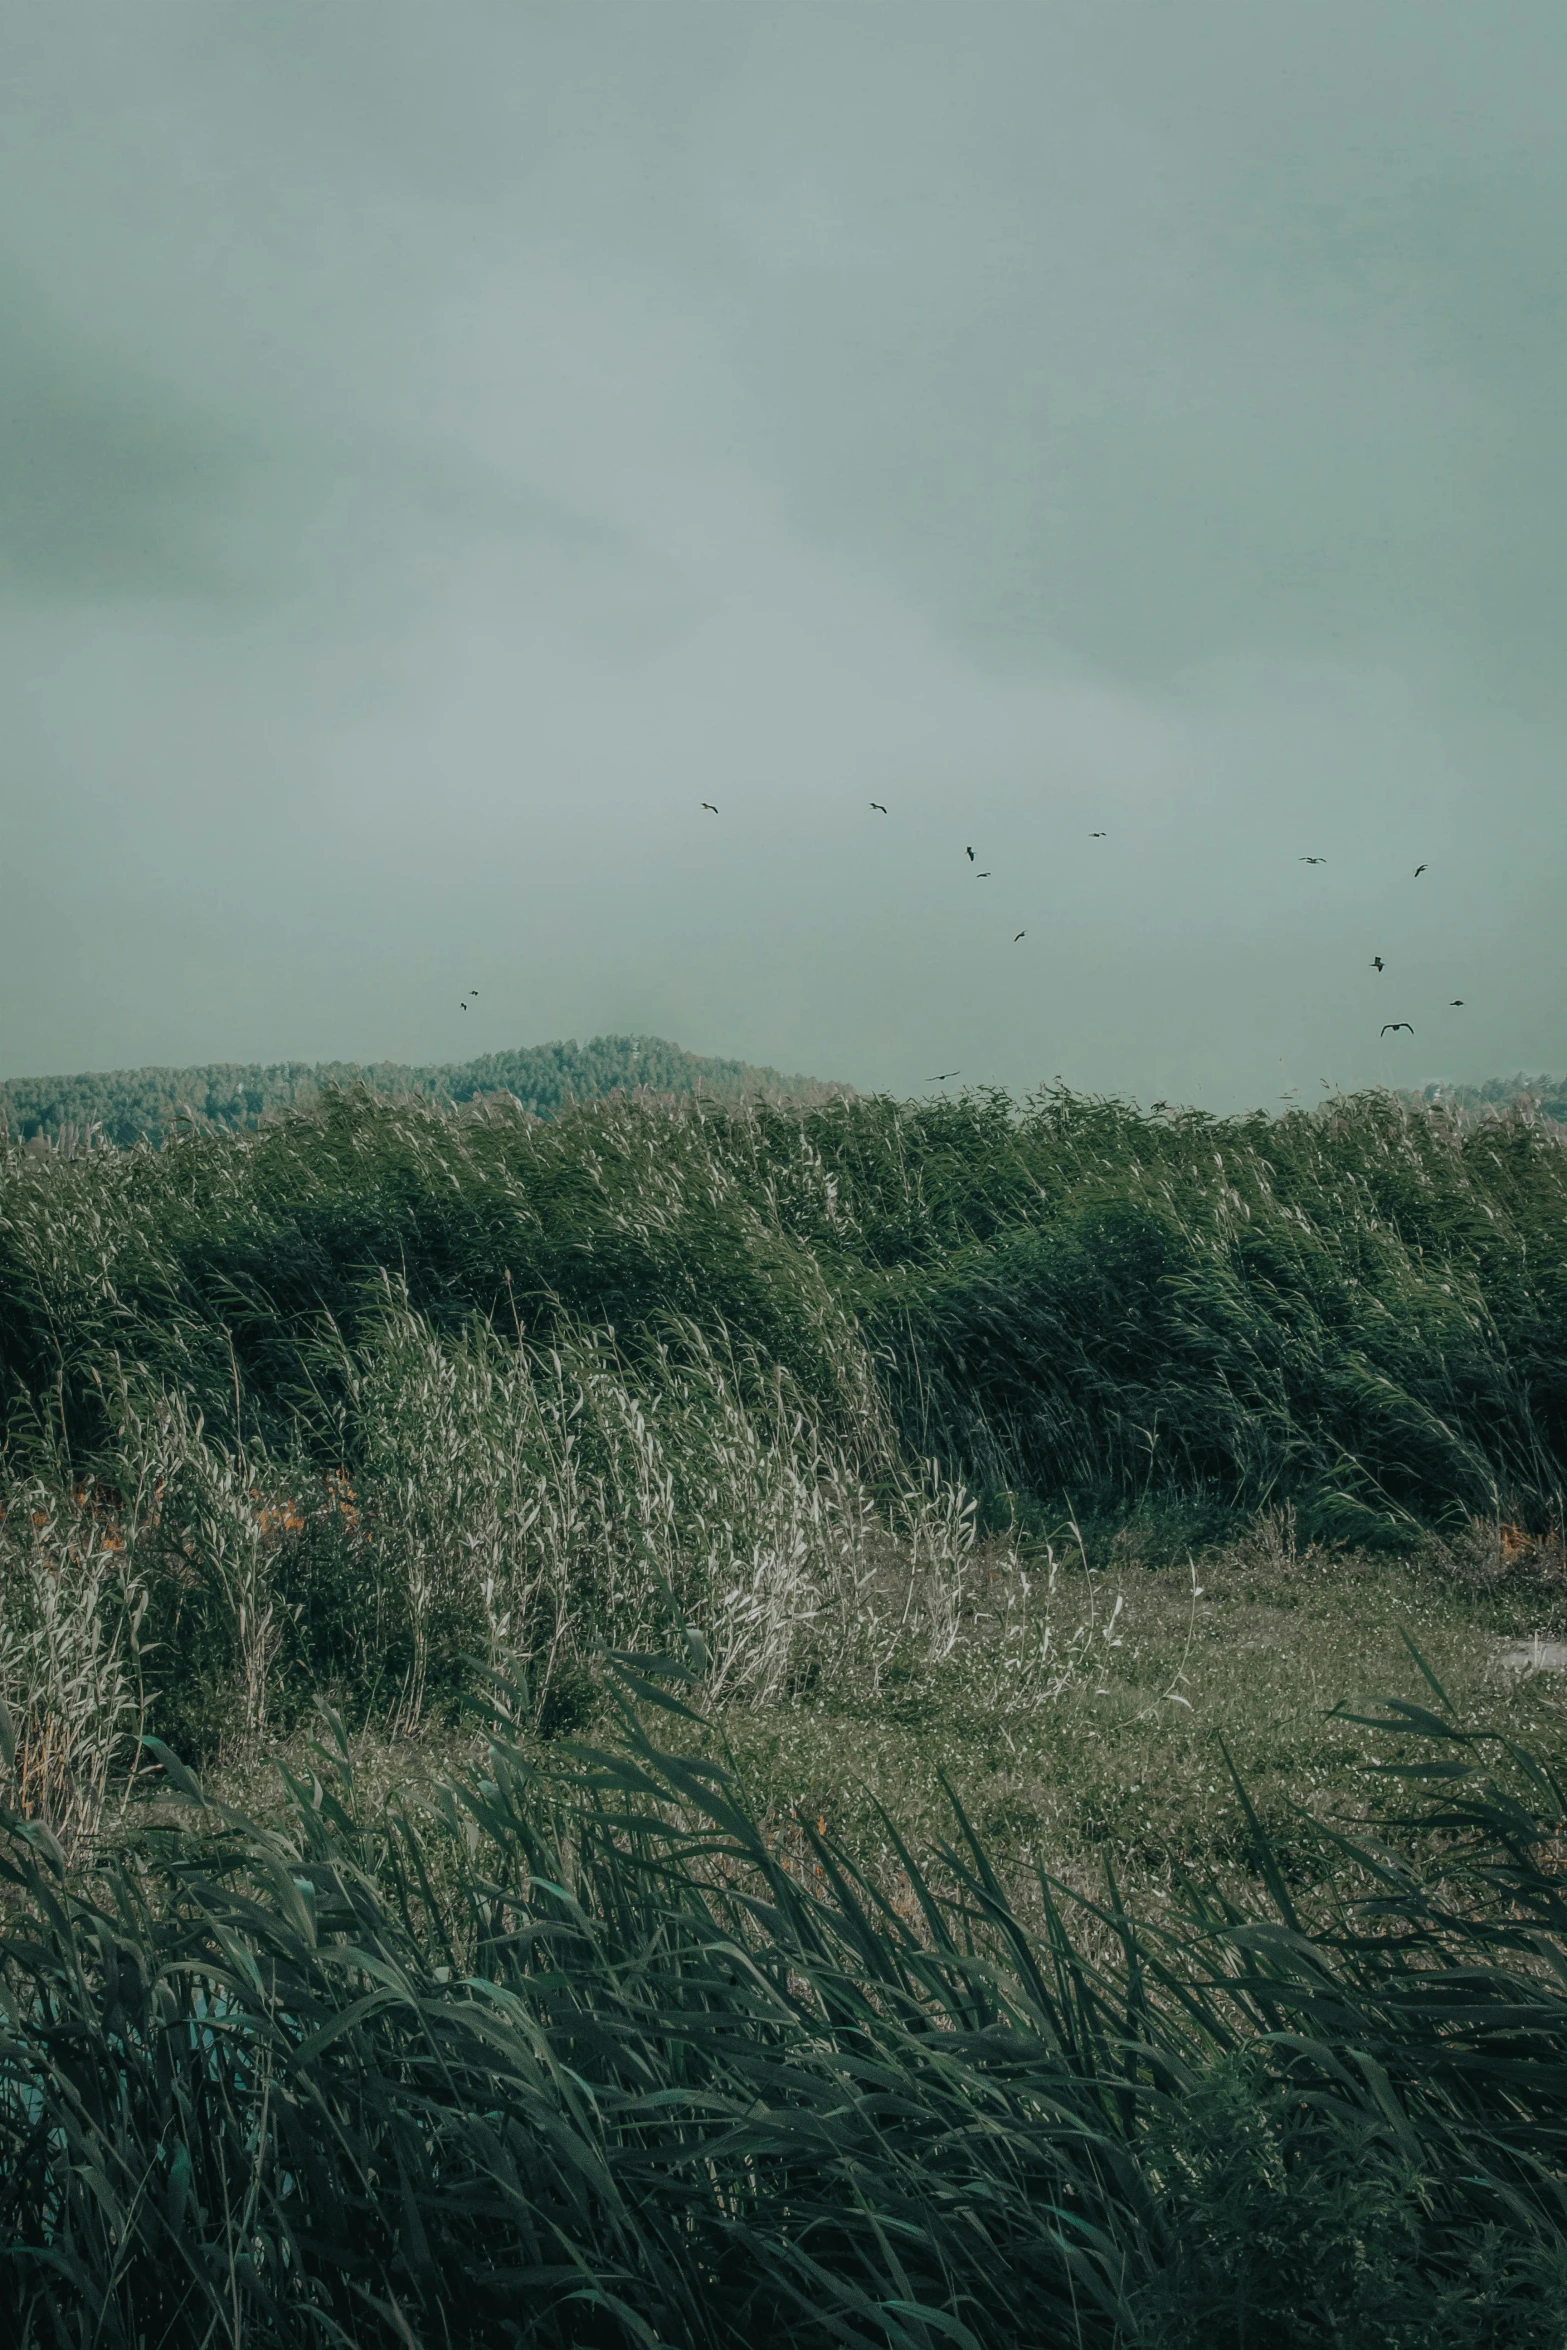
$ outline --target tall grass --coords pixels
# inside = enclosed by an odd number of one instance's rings
[[[1365,1539],[1453,1509],[1560,1519],[1567,1402],[1560,1337],[1567,1263],[1567,1151],[1557,1127],[1524,1117],[1474,1127],[1373,1094],[1278,1120],[1143,1116],[1123,1105],[1047,1096],[1017,1113],[1001,1098],[910,1112],[859,1104],[837,1121],[853,1181],[855,1256],[879,1271],[856,1291],[890,1364],[890,1385],[908,1438],[960,1463],[977,1482],[1123,1507],[1147,1493],[1207,1493],[1252,1509],[1295,1501],[1314,1532]]]
[[[140,1638],[149,1595],[118,1534],[90,1506],[87,1494],[63,1495],[41,1480],[23,1481],[9,1489],[0,1523],[0,1703],[8,1706],[7,1800],[22,1814],[39,1820],[66,1852],[91,1845],[103,1827],[115,1794],[132,1773],[146,1709]]]
[[[912,1105],[860,1099],[797,1108],[609,1101],[543,1123],[502,1105],[469,1116],[347,1092],[250,1135],[187,1134],[162,1149],[0,1157],[0,1507],[63,1529],[47,1569],[9,1534],[0,1549],[0,1689],[26,1714],[38,1657],[73,1624],[84,1690],[109,1657],[182,1752],[287,1726],[320,1688],[358,1718],[410,1729],[458,1699],[468,1657],[525,1656],[538,1720],[566,1729],[591,1701],[589,1661],[601,1643],[654,1645],[683,1620],[707,1643],[712,1692],[770,1700],[847,1660],[866,1661],[910,1610],[929,1640],[951,1636],[977,1506],[993,1525],[1160,1505],[1294,1512],[1304,1539],[1405,1540],[1418,1525],[1488,1515],[1543,1532],[1560,1524],[1567,1443],[1567,1150],[1556,1127],[1519,1115],[1477,1124],[1370,1095],[1275,1120],[1156,1115],[1064,1095]]]
[[[378,1316],[386,1275],[443,1331],[482,1315],[502,1336],[608,1324],[623,1342],[692,1322],[721,1348],[737,1333],[749,1361],[781,1368],[845,1432],[894,1410],[904,1441],[971,1479],[1056,1498],[1204,1489],[1255,1507],[1286,1500],[1349,1527],[1457,1508],[1558,1516],[1567,1427],[1567,1150],[1555,1125],[1523,1115],[1476,1124],[1372,1094],[1276,1120],[1156,1116],[1057,1094],[1017,1107],[996,1096],[920,1107],[863,1099],[798,1110],[619,1103],[588,1105],[546,1124],[495,1108],[477,1119],[346,1095],[254,1136],[188,1136],[166,1148],[35,1163],[12,1151],[0,1180],[0,1286],[8,1440],[46,1433],[79,1454],[102,1442],[117,1362],[184,1389],[209,1424],[330,1445],[314,1365],[324,1321],[352,1339]]]
[[[63,2346],[801,2343],[1179,2345],[1562,2345],[1567,2282],[1564,1787],[1536,1755],[1462,1729],[1439,1694],[1370,1715],[1420,1799],[1375,1841],[1304,1824],[1285,1856],[1251,1823],[1254,1899],[1199,1882],[1155,1922],[1014,1883],[954,1804],[946,1850],[922,1866],[890,1818],[875,1869],[818,1817],[758,1818],[717,1754],[739,1708],[902,1683],[909,1652],[940,1660],[990,1618],[997,1713],[1051,1704],[1112,1638],[1090,1620],[1058,1643],[1035,1585],[1045,1513],[1266,1510],[1304,1544],[1487,1516],[1559,1530],[1567,1428],[1567,1152],[1530,1117],[1460,1122],[1373,1096],[1274,1121],[1155,1116],[1069,1097],[736,1108],[609,1102],[542,1123],[345,1094],[254,1133],[0,1161],[0,2301],[9,2340]],[[493,1710],[484,1764],[382,1806],[349,1765],[351,1727],[414,1733],[486,1690]],[[295,1730],[324,1699],[324,1741],[268,1825],[206,1801],[184,1764]]]
[[[98,1448],[98,1476],[62,1508],[55,1483],[37,1475],[16,1485],[0,1550],[0,1694],[19,1712],[118,1724],[123,1699],[105,1697],[109,1661],[134,1648],[148,1725],[197,1755],[292,1727],[316,1690],[332,1691],[353,1719],[408,1734],[453,1705],[478,1664],[506,1654],[528,1672],[531,1720],[552,1732],[571,1727],[594,1703],[594,1663],[608,1634],[655,1648],[678,1620],[705,1643],[709,1697],[766,1702],[876,1666],[898,1640],[950,1647],[963,1604],[974,1505],[937,1470],[900,1461],[884,1425],[860,1425],[858,1448],[827,1427],[776,1365],[769,1377],[685,1327],[627,1360],[604,1331],[560,1331],[551,1346],[502,1340],[480,1319],[444,1334],[391,1286],[356,1345],[329,1331],[311,1357],[335,1417],[335,1468],[324,1471],[306,1448],[208,1428],[184,1389],[117,1374],[113,1439]],[[56,1651],[74,1631],[82,1701],[65,1705]]]
[[[1309,1902],[1258,1837],[1259,1902],[1247,1910],[1191,1887],[1182,1917],[1150,1927],[1109,1898],[1092,1927],[1104,1961],[1047,1882],[1042,1929],[1025,1924],[958,1808],[939,1869],[904,1854],[903,1894],[885,1897],[838,1842],[807,1820],[790,1859],[746,1810],[677,1695],[694,1668],[620,1662],[620,1732],[596,1751],[519,1745],[504,1682],[483,1766],[412,1803],[366,1806],[335,1723],[272,1828],[212,1804],[169,1757],[190,1824],[94,1875],[70,1871],[41,1823],[5,1823],[0,1924],[0,2309],[18,2346],[624,2344],[1133,2345],[1379,2345],[1389,2350],[1560,2345],[1567,2294],[1567,1913],[1560,1862],[1565,1790],[1529,1752],[1462,1731],[1438,1703],[1380,1708],[1379,1726],[1420,1751],[1392,1758],[1428,1796],[1415,1824],[1446,1839],[1431,1876],[1376,1846],[1328,1839]],[[642,1725],[651,1703],[676,1725],[667,1749]]]

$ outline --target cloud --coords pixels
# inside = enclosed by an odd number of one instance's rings
[[[229,525],[237,500],[255,493],[262,453],[231,427],[174,388],[143,375],[120,354],[67,330],[17,272],[0,278],[0,573],[11,596],[93,600],[210,596],[242,585]]]
[[[874,12],[840,11],[813,54],[781,29],[738,92],[711,177],[743,183],[730,217],[736,349],[802,526],[884,565],[982,658],[1022,669],[1057,660],[1163,684],[1242,659],[1398,658],[1489,696],[1501,680],[1555,697],[1567,544],[1559,525],[1559,412],[1567,344],[1567,269],[1554,228],[1567,198],[1567,167],[1529,66],[1560,93],[1564,77],[1548,17],[1531,11],[1533,37],[1497,45],[1452,10],[1315,11],[1309,40],[1299,12],[1132,7],[995,12],[983,41],[949,11],[902,11],[896,56],[880,57]],[[1337,87],[1323,73],[1340,38],[1344,72]],[[877,113],[850,123],[875,82]]]
[[[483,1045],[618,1027],[869,1083],[914,1084],[929,1066],[1227,1100],[1385,1073],[1358,989],[1372,953],[1466,1024],[1462,1052],[1419,1018],[1423,1076],[1550,1060],[1562,1009],[1549,907],[1562,844],[1558,414],[1566,351],[1555,11],[1431,0],[1258,9],[1247,0],[785,9],[402,0],[215,10],[204,0],[64,0],[19,16],[0,107],[0,401],[12,417],[0,543],[8,736],[0,791],[0,970],[13,1068],[232,1057],[450,1057],[451,970],[483,986]],[[1008,903],[992,924],[960,852],[982,832]]]

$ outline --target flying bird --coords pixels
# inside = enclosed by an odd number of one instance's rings
[[[1308,856],[1299,857],[1298,861],[1306,862],[1310,865],[1319,865],[1326,862],[1326,859],[1320,856]]]
[[[1096,831],[1091,833],[1089,837],[1096,839],[1107,837],[1105,831]]]
[[[1415,1032],[1411,1023],[1397,1021],[1383,1024],[1380,1033],[1384,1035],[1390,1031],[1407,1030],[1412,1036]]]
[[[1017,943],[1026,937],[1026,931],[1021,931],[1014,936],[1013,943]]]
[[[878,812],[887,813],[888,811],[885,805],[871,800],[870,807]]]
[[[967,846],[965,852],[968,859],[972,864],[975,860],[975,852],[973,846]]]
[[[951,1072],[939,1073],[925,1082],[943,1082],[961,1073],[958,1069]]]
[[[718,809],[713,803],[709,803],[703,800],[700,804],[703,809],[709,812],[717,813]]]
[[[1451,1008],[1463,1008],[1466,999],[1451,999]]]
[[[991,869],[985,869],[976,873],[975,878],[986,878],[991,877]]]
[[[1375,955],[1372,959],[1371,967],[1379,973],[1381,973],[1385,967],[1383,958],[1379,955]]]
[[[1418,878],[1428,869],[1426,864],[1422,862],[1415,870],[1414,878]]]

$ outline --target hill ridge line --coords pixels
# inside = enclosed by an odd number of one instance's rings
[[[0,1122],[8,1136],[21,1141],[97,1129],[124,1148],[142,1138],[158,1142],[169,1129],[191,1121],[237,1130],[253,1129],[269,1114],[308,1107],[332,1086],[365,1085],[388,1096],[450,1101],[458,1105],[490,1095],[510,1094],[538,1116],[551,1116],[571,1103],[635,1089],[679,1096],[701,1093],[722,1100],[815,1101],[850,1094],[850,1086],[724,1057],[696,1055],[661,1037],[605,1034],[580,1043],[575,1038],[477,1055],[463,1062],[429,1063],[324,1061],[226,1062],[47,1075],[0,1081]]]

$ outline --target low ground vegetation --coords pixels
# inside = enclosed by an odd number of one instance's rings
[[[924,1858],[900,1841],[901,1885],[888,1893],[829,1822],[804,1820],[792,1850],[758,1817],[690,1709],[701,1658],[611,1662],[611,1722],[589,1747],[518,1739],[525,1694],[502,1683],[481,1759],[403,1800],[367,1801],[334,1718],[264,1824],[215,1800],[173,1759],[134,1845],[74,1871],[41,1824],[11,1819],[0,1842],[7,2019],[0,2084],[0,2294],[18,2343],[779,2344],[1233,2346],[1558,2350],[1567,2288],[1563,2081],[1567,2066],[1561,1776],[1518,1741],[1465,1729],[1435,1686],[1361,1718],[1369,1758],[1415,1795],[1389,1839],[1327,1832],[1281,1856],[1234,1782],[1252,1873],[1242,1900],[1196,1877],[1157,1917],[1135,1912],[1110,1876],[1091,1910],[1043,1874],[1025,1911],[959,1801]]]

